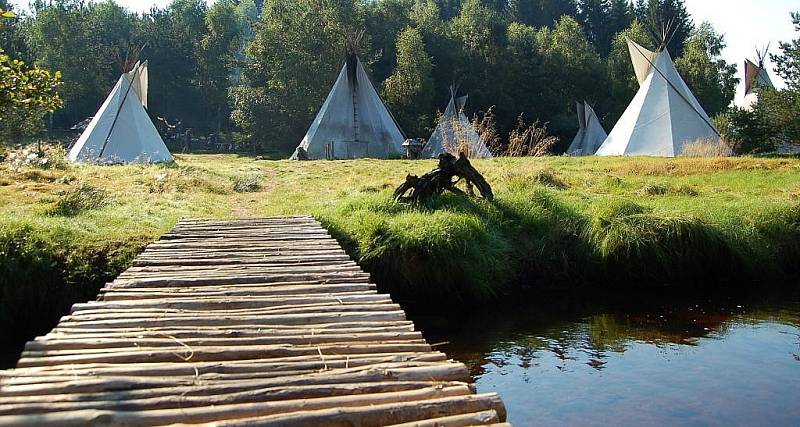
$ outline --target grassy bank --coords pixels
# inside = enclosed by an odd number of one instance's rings
[[[231,155],[178,155],[176,165],[103,167],[62,165],[49,170],[0,164],[0,328],[26,336],[49,327],[72,301],[89,299],[99,286],[123,269],[138,250],[167,230],[181,217],[225,218],[310,213],[320,219],[374,277],[382,288],[405,300],[430,301],[483,300],[522,285],[554,288],[611,287],[635,284],[646,286],[676,283],[724,286],[728,283],[779,279],[798,272],[800,255],[800,160],[736,158],[692,159],[524,158],[474,162],[492,184],[497,198],[494,203],[445,195],[428,206],[409,207],[390,202],[391,190],[409,173],[421,174],[435,167],[435,161],[385,161],[309,162],[269,161]]]

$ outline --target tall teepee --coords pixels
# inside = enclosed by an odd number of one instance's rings
[[[769,47],[763,50],[756,49],[757,64],[745,58],[744,68],[745,74],[744,81],[744,95],[740,102],[736,103],[738,107],[747,110],[752,110],[755,105],[758,101],[758,88],[775,88],[765,67],[765,62]]]
[[[578,115],[579,130],[568,149],[566,154],[575,156],[588,155],[593,155],[606,139],[607,135],[593,109],[588,102],[576,102],[576,107]]]
[[[640,88],[622,116],[596,154],[604,156],[623,155],[630,155],[674,157],[681,154],[686,143],[702,140],[715,141],[719,139],[719,134],[710,119],[677,71],[669,54],[665,48],[657,52],[652,52],[628,39],[628,44],[634,68]]]
[[[72,162],[106,164],[172,162],[173,158],[146,112],[148,85],[148,62],[142,63],[137,62],[129,72],[123,74],[91,121],[70,151],[68,157]]]
[[[492,158],[492,155],[466,116],[463,111],[467,96],[456,98],[457,87],[450,86],[451,98],[437,126],[430,137],[420,156],[425,157],[436,157],[444,152],[448,152],[454,155],[464,152],[469,158]]]
[[[377,93],[356,53],[359,36],[354,36],[348,42],[348,54],[335,83],[324,103],[292,157],[297,158],[324,159],[383,158],[401,155],[403,151],[402,144],[406,139],[389,111]],[[305,153],[301,155],[301,148]]]

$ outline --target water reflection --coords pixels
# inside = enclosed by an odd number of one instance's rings
[[[703,295],[631,295],[626,298],[593,298],[586,301],[538,297],[547,304],[532,302],[533,298],[501,309],[484,310],[464,317],[446,318],[416,313],[412,316],[432,342],[448,341],[440,349],[468,365],[480,391],[499,391],[508,406],[511,421],[519,425],[800,425],[800,322],[800,296],[797,291],[774,295],[739,295],[723,297]]]

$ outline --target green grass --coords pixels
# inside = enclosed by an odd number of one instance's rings
[[[95,167],[68,165],[46,170],[0,164],[0,327],[26,336],[46,329],[75,301],[91,298],[97,288],[120,272],[146,243],[156,239],[183,217],[225,218],[301,214],[317,216],[373,276],[381,288],[402,299],[424,302],[484,301],[523,286],[572,289],[674,283],[722,286],[734,281],[775,280],[797,273],[800,256],[800,159],[712,158],[651,159],[647,158],[512,158],[473,162],[492,185],[497,199],[493,203],[446,194],[425,206],[407,206],[391,202],[391,192],[409,173],[422,174],[435,167],[435,161],[270,161],[232,155],[178,155],[176,165]]]

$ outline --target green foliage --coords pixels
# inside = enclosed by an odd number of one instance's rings
[[[412,135],[418,135],[426,131],[428,126],[432,125],[432,118],[429,112],[432,106],[433,97],[432,62],[426,51],[423,38],[418,29],[408,28],[398,35],[397,46],[397,65],[392,74],[384,83],[383,93],[384,99],[405,131]]]
[[[210,80],[220,77],[211,75],[208,65],[211,61],[224,60],[224,58],[203,58],[203,52],[215,55],[215,51],[202,51],[202,43],[207,32],[205,16],[207,12],[206,2],[200,0],[175,0],[164,9],[154,9],[140,20],[141,29],[137,39],[147,41],[148,45],[142,55],[149,60],[151,73],[148,108],[153,117],[165,117],[171,122],[180,120],[184,128],[192,128],[195,135],[199,134],[203,131],[216,130],[221,99],[209,98],[209,95],[225,91],[229,84],[224,80],[214,80],[215,84],[211,86]]]
[[[205,101],[211,104],[210,109],[216,108],[216,133],[220,132],[229,115],[227,99],[231,78],[235,73],[237,65],[237,55],[242,44],[245,32],[244,27],[247,23],[241,15],[237,14],[237,4],[232,0],[219,0],[212,5],[205,16],[207,31],[200,44],[200,53],[199,62],[202,68],[200,89],[205,93]]]
[[[735,64],[729,64],[720,58],[721,52],[726,46],[722,35],[716,33],[710,23],[704,22],[692,32],[685,46],[683,56],[676,60],[676,66],[686,82],[709,115],[714,115],[725,110],[733,99],[738,80],[735,76],[737,71]]]
[[[481,4],[480,0],[467,0],[462,3],[460,13],[449,22],[447,27],[451,40],[455,42],[453,48],[456,53],[449,58],[452,64],[446,81],[439,80],[440,87],[445,88],[455,80],[460,83],[462,88],[469,90],[470,102],[477,109],[487,109],[494,105],[506,105],[507,101],[501,97],[494,82],[500,73],[503,60],[503,49],[505,45],[506,21],[497,11]],[[500,127],[507,127],[507,123],[502,123]]]
[[[789,90],[800,91],[800,38],[787,42],[781,42],[779,46],[783,54],[775,55],[771,55],[772,59],[776,64],[776,71],[785,81]],[[800,33],[800,12],[795,12],[790,15],[796,32]]]
[[[633,6],[626,0],[578,0],[578,18],[594,47],[604,58],[610,52],[615,35],[629,27],[632,22],[634,15]]]
[[[800,115],[796,112],[800,111],[800,89],[787,89],[780,90],[762,89],[759,94],[759,101],[754,108],[755,112],[763,117],[767,117],[766,123],[772,127],[772,131],[763,133],[766,138],[773,139],[776,144],[783,145],[787,144],[800,145]]]
[[[15,12],[7,0],[0,0],[0,46],[9,56],[29,62],[28,59],[28,53],[22,29],[22,21]]]
[[[759,98],[752,115],[744,117],[750,119],[739,127],[752,132],[747,133],[750,141],[755,140],[758,131],[764,132],[763,137],[771,146],[791,144],[800,145],[800,117],[797,113],[800,108],[800,38],[780,44],[781,54],[771,56],[776,65],[776,72],[785,79],[787,87],[781,90],[777,90],[770,88],[757,88]],[[800,12],[792,14],[792,20],[797,32],[800,33]]]
[[[568,130],[574,128],[574,103],[576,99],[594,100],[602,98],[604,66],[599,56],[585,35],[577,21],[570,17],[562,17],[553,29],[545,27],[538,29],[536,36],[537,51],[541,53],[545,76],[561,76],[540,87],[542,108],[551,111],[551,128],[558,134],[569,134]]]
[[[554,26],[558,20],[565,16],[575,17],[579,14],[575,0],[509,0],[510,8],[510,14],[515,21],[536,27]]]
[[[134,39],[134,16],[112,1],[85,4],[81,2],[62,0],[50,2],[34,2],[35,18],[26,26],[30,45],[36,59],[35,64],[49,70],[61,70],[64,82],[61,92],[66,107],[54,115],[54,124],[60,127],[68,127],[94,113],[102,100],[119,77],[120,72],[114,64],[114,57],[124,56]]]
[[[507,100],[506,111],[526,111],[534,113],[539,111],[541,100],[537,97],[518,97],[517,93],[535,93],[542,89],[540,82],[545,77],[542,58],[537,46],[536,35],[536,29],[524,24],[513,22],[508,26],[506,37],[507,43],[505,55],[506,60],[501,74],[507,83],[498,89],[501,93],[503,99]]]
[[[233,89],[231,93],[233,107],[232,120],[246,132],[256,138],[262,148],[290,151],[297,145],[305,130],[325,98],[342,64],[345,36],[352,29],[356,15],[355,5],[351,2],[299,0],[291,2],[268,0],[263,3],[262,15],[255,38],[247,49],[248,62],[245,69],[245,84]]]
[[[401,32],[404,32],[411,23],[411,19],[409,11],[415,4],[415,0],[384,0],[380,1],[366,2],[363,6],[364,21],[363,25],[372,51],[376,53],[372,67],[372,76],[375,82],[383,81],[388,78],[400,60],[397,52],[400,48],[398,44]]]
[[[786,79],[787,87],[780,90],[764,87],[756,88],[758,101],[751,110],[734,109],[721,117],[724,125],[724,135],[735,144],[734,147],[737,153],[759,153],[770,152],[783,145],[800,145],[800,117],[797,113],[800,109],[800,47],[800,38],[789,43],[781,43],[782,55],[771,55],[777,66],[776,71]],[[791,16],[798,32],[800,32],[800,14],[796,13]]]
[[[386,100],[410,137],[428,136],[436,110],[445,107],[452,82],[470,95],[466,114],[482,116],[491,109],[495,115],[499,134],[508,135],[520,114],[547,125],[565,146],[575,133],[574,100],[590,100],[608,129],[614,124],[638,89],[622,34],[651,49],[663,24],[672,23],[676,31],[668,46],[690,86],[711,115],[725,109],[733,82],[731,67],[718,59],[724,40],[706,25],[695,28],[681,0],[585,0],[384,0],[364,2],[332,0],[264,1],[260,19],[254,0],[177,0],[139,15],[122,8],[112,0],[89,2],[77,0],[34,1],[32,15],[16,20],[0,31],[0,42],[11,54],[47,69],[63,71],[65,108],[51,116],[55,128],[65,128],[93,114],[121,73],[114,59],[145,45],[140,58],[149,60],[152,72],[148,107],[152,118],[161,117],[191,129],[193,134],[241,132],[250,148],[287,155],[294,148],[325,99],[343,59],[345,34],[363,29],[365,33],[359,53],[375,85],[383,90]]]
[[[667,49],[674,58],[682,56],[685,45],[694,28],[694,24],[685,6],[685,0],[637,0],[635,8],[637,17],[644,25],[650,36],[660,44],[663,36],[667,36]],[[669,34],[664,34],[665,30]]]
[[[42,128],[43,124],[42,120],[45,115],[62,107],[63,103],[58,92],[61,83],[61,74],[57,72],[51,74],[49,71],[35,67],[28,67],[23,61],[12,59],[0,49],[0,130],[0,144],[19,142],[22,137],[32,135]]]
[[[767,112],[766,104],[759,107],[758,105],[751,111],[735,108],[715,118],[715,123],[719,125],[718,129],[725,140],[730,142],[735,154],[756,154],[774,151],[777,146],[777,140],[780,130],[774,126]]]

